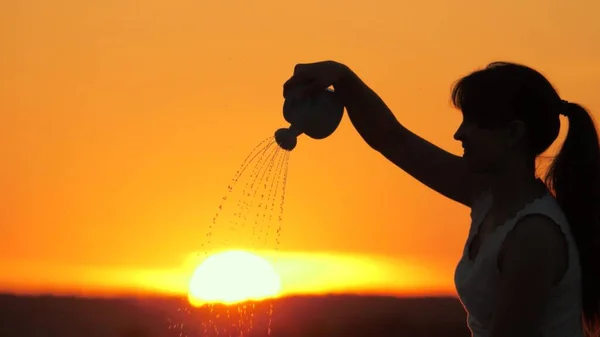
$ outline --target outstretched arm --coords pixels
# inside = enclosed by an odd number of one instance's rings
[[[347,69],[346,73],[334,85],[335,90],[340,94],[345,104],[350,120],[355,128],[367,144],[410,175],[435,191],[459,203],[470,206],[482,188],[483,183],[473,178],[461,157],[452,154],[440,148],[415,134],[400,124],[391,111],[379,96],[372,90],[351,70]]]

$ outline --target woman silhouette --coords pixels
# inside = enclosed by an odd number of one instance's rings
[[[416,179],[444,196],[471,208],[471,226],[462,257],[456,266],[455,281],[458,294],[468,314],[468,325],[474,337],[517,337],[524,336],[563,337],[598,336],[600,323],[600,153],[598,135],[591,117],[582,106],[562,100],[548,80],[540,73],[528,67],[514,63],[496,62],[459,80],[452,90],[452,103],[462,111],[463,119],[454,137],[463,144],[463,157],[456,156],[424,140],[400,124],[383,101],[348,66],[332,61],[296,65],[293,76],[284,84],[284,97],[291,92],[307,95],[332,85],[343,101],[352,124],[368,145]],[[560,127],[559,114],[568,118],[568,134],[544,181],[536,177],[535,159],[556,140]]]

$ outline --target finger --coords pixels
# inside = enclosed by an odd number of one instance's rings
[[[305,86],[299,94],[301,98],[302,98],[313,95],[314,94],[329,87],[329,83],[328,83],[321,81],[312,81]]]
[[[298,88],[307,86],[310,82],[314,81],[313,70],[315,63],[299,63],[294,66],[294,71],[293,75],[284,85],[283,95],[286,97],[293,91],[297,95],[302,95],[299,90],[295,90]]]
[[[298,63],[300,64],[296,64],[294,68],[294,75],[300,74],[307,71],[309,68],[311,64],[306,64]]]
[[[292,92],[296,92],[297,90],[298,89],[303,87],[310,83],[311,81],[309,77],[300,75],[293,75],[289,80],[284,83],[283,90],[283,95],[286,99]]]
[[[328,84],[320,81],[313,80],[311,81],[299,82],[297,86],[292,86],[288,88],[286,92],[284,97],[287,99],[303,99],[311,96],[315,94],[315,93],[328,87]]]

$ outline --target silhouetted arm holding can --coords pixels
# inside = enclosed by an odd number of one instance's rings
[[[420,137],[401,125],[392,112],[381,98],[372,90],[350,69],[345,65],[332,61],[325,61],[308,64],[300,64],[295,67],[294,74],[284,85],[284,97],[297,87],[306,87],[301,95],[308,95],[312,92],[326,88],[332,85],[343,101],[352,124],[368,145],[416,179],[441,194],[464,205],[469,206],[482,188],[481,184],[476,182],[462,158],[446,151]]]

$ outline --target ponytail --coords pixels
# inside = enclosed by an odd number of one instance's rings
[[[578,248],[582,273],[582,298],[583,318],[587,334],[592,337],[600,337],[600,148],[597,130],[591,115],[579,104],[565,102],[563,109],[569,123],[567,136],[558,154],[553,161],[546,176],[546,184],[555,194],[556,199],[565,213]]]

